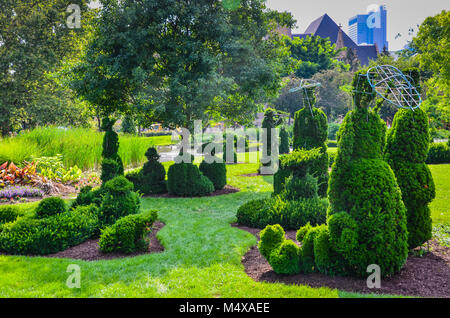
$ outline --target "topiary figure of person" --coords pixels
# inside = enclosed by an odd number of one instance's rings
[[[428,118],[425,112],[419,108],[413,110],[401,109],[395,114],[392,127],[388,132],[385,149],[385,158],[393,170],[395,174],[402,193],[402,198],[407,210],[408,245],[410,249],[414,248],[421,245],[432,237],[432,222],[428,204],[435,198],[435,187],[431,173],[426,163],[429,143],[429,139]]]
[[[319,161],[316,170],[312,172],[314,176],[318,178],[319,188],[319,195],[323,197],[326,196],[328,181],[328,161],[327,144],[328,128],[327,117],[323,111],[314,107],[316,100],[314,88],[306,88],[304,94],[306,94],[304,101],[307,97],[310,103],[304,103],[303,108],[296,112],[294,116],[293,143],[293,149],[306,149],[321,148],[322,157]]]
[[[165,177],[166,173],[163,165],[159,161],[160,156],[157,151],[154,147],[150,147],[145,154],[148,160],[143,166],[142,170],[142,174],[141,191],[146,194],[158,194],[167,192]]]
[[[356,72],[353,81],[353,97],[356,108],[349,112],[345,117],[338,134],[338,150],[336,160],[330,176],[328,195],[330,203],[328,214],[329,240],[335,249],[343,259],[350,273],[360,276],[366,276],[367,265],[376,264],[380,266],[382,276],[389,276],[399,271],[405,263],[408,253],[406,219],[406,210],[401,198],[401,192],[392,169],[383,159],[382,153],[385,142],[386,125],[381,119],[378,114],[369,108],[369,104],[375,97],[375,93],[363,71]]]
[[[102,171],[101,176],[102,184],[112,179],[117,176],[124,174],[124,169],[122,161],[118,154],[119,144],[119,138],[117,133],[113,130],[113,126],[115,122],[115,120],[105,117],[102,122],[102,129],[105,133],[103,140],[102,157],[103,155],[102,166]]]
[[[216,162],[215,157],[214,159],[215,153],[215,148],[212,148],[211,152],[210,152],[208,160],[205,158],[199,166],[199,169],[203,175],[207,177],[213,184],[215,190],[223,189],[227,182],[227,172],[226,165],[224,161],[220,162]],[[204,154],[206,158],[209,154]]]

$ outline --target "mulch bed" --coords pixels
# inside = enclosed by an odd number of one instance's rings
[[[260,253],[257,247],[253,246],[245,255],[242,260],[246,274],[256,281],[277,282],[288,284],[308,285],[312,287],[328,287],[350,292],[406,295],[410,296],[433,297],[450,297],[450,248],[439,245],[436,241],[430,240],[430,251],[421,257],[417,255],[410,255],[403,269],[396,275],[390,278],[385,278],[381,280],[381,289],[369,289],[366,284],[366,279],[361,279],[350,277],[335,277],[317,273],[309,274],[299,274],[290,276],[280,275],[276,274],[266,260]],[[233,224],[233,226],[254,234],[259,241],[259,229]],[[286,237],[295,241],[296,231],[286,231]]]
[[[223,195],[239,192],[240,190],[239,188],[228,185],[225,185],[224,189],[214,191],[210,194],[205,196],[200,196],[203,197],[207,197]],[[186,198],[175,195],[167,193],[163,193],[165,194],[154,194],[146,195],[143,197],[163,198]]]
[[[88,261],[108,260],[112,259],[130,257],[146,254],[163,252],[164,248],[156,237],[156,236],[159,231],[164,225],[162,222],[157,221],[153,224],[151,233],[149,234],[150,240],[150,245],[147,251],[143,252],[137,252],[129,254],[119,253],[102,253],[98,247],[98,243],[99,239],[90,239],[76,246],[70,248],[64,251],[59,252],[54,254],[49,254],[42,257],[57,258],[65,258],[78,259]]]

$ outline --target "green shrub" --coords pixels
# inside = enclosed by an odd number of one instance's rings
[[[0,233],[0,250],[12,254],[19,254],[26,255],[31,254],[44,255],[65,250],[70,247],[80,244],[94,235],[98,228],[98,208],[94,205],[88,206],[80,206],[73,210],[41,219],[24,218],[12,223],[5,225]]]
[[[299,273],[300,270],[299,265],[299,248],[293,241],[289,240],[284,240],[279,247],[274,249],[270,254],[269,263],[277,274],[290,274],[290,275]]]
[[[180,196],[202,196],[210,194],[214,191],[214,185],[207,177],[202,174],[197,166],[193,164],[189,163],[180,163],[171,165],[168,171],[168,178],[167,185],[169,193],[174,194]]]
[[[5,206],[0,206],[0,224],[14,222],[18,217],[22,215],[19,208],[17,206],[9,205],[3,205]]]
[[[102,183],[104,183],[120,175],[121,168],[119,163],[115,160],[110,158],[105,158],[102,160],[101,169],[101,177]]]
[[[100,214],[99,216],[101,228],[114,223],[120,218],[127,215],[138,213],[140,208],[140,195],[133,191],[133,184],[127,180],[124,176],[118,176],[104,184],[104,193],[100,207]]]
[[[227,174],[226,165],[224,162],[220,163],[218,162],[208,163],[204,160],[203,160],[199,167],[199,169],[202,173],[205,176],[213,183],[215,190],[218,190],[223,189],[227,182]]]
[[[288,154],[290,151],[289,140],[289,136],[287,131],[285,127],[283,125],[280,130],[280,139],[279,150],[279,154]]]
[[[312,229],[310,222],[308,222],[308,223],[298,229],[296,233],[296,239],[298,242],[302,242],[307,233]]]
[[[278,223],[274,225],[269,225],[264,229],[260,232],[260,240],[258,243],[258,248],[261,254],[268,261],[273,250],[279,247],[285,240],[285,233],[283,229]]]
[[[37,217],[40,218],[44,218],[58,214],[60,214],[66,212],[67,208],[66,204],[65,204],[64,200],[58,197],[49,197],[51,198],[46,198],[40,201],[35,211]]]
[[[102,252],[107,253],[115,252],[130,253],[147,250],[149,246],[148,234],[153,223],[157,217],[157,211],[150,211],[140,214],[129,215],[121,218],[114,224],[102,230],[99,242],[99,247]]]
[[[317,197],[318,188],[317,179],[309,174],[308,174],[303,178],[295,178],[292,176],[288,177],[285,181],[284,192],[282,192],[282,196],[287,200],[295,200],[299,198],[310,198]]]
[[[284,188],[285,180],[293,173],[288,169],[284,169],[280,167],[276,173],[274,175],[273,180],[274,194],[278,194],[285,190],[285,186]]]
[[[282,197],[277,195],[267,199],[249,201],[240,207],[237,212],[237,217],[238,223],[247,226],[257,228],[263,228],[268,225],[279,224],[286,229],[295,230],[308,223],[315,225],[323,224],[326,220],[326,213],[328,206],[328,201],[324,198],[302,198],[295,200],[286,200]]]
[[[330,240],[330,236],[329,229],[325,226],[321,226],[315,236],[314,241],[314,251],[315,269],[320,272],[324,274],[331,275],[343,275],[347,272],[342,258],[336,251]]]
[[[144,164],[142,169],[133,171],[126,174],[126,178],[133,183],[135,191],[138,191],[144,194],[158,194],[167,192],[167,188],[165,178],[166,173],[163,165],[159,161],[160,156],[159,155],[154,147],[151,147],[147,150],[146,155],[148,161]]]
[[[302,242],[302,247],[300,253],[300,260],[301,268],[302,272],[306,273],[310,273],[315,271],[316,267],[315,268],[314,245],[314,241],[317,235],[326,225],[322,225],[317,227],[311,227],[304,235]]]
[[[135,135],[136,133],[136,126],[132,116],[128,115],[125,115],[122,122],[122,132],[126,134],[130,134]]]
[[[245,203],[238,208],[236,216],[239,224],[248,226],[253,227],[259,227],[259,215],[264,208],[266,207],[267,199],[260,199],[258,200],[252,200]]]
[[[329,154],[329,162],[328,166],[331,167],[332,167],[332,166],[335,161],[337,154],[337,152],[333,153],[329,153],[328,156]]]
[[[86,186],[82,188],[81,188],[79,193],[76,198],[73,202],[71,206],[71,208],[75,208],[78,206],[84,206],[88,205],[93,204],[100,206],[102,201],[102,197],[105,192],[103,188],[99,188],[93,191],[91,186]]]
[[[431,143],[429,147],[428,157],[427,158],[426,163],[429,164],[443,164],[450,163],[450,147],[448,144],[444,143]]]
[[[338,213],[345,212],[356,224],[356,229],[344,232],[357,240],[353,248],[348,250],[348,254],[342,255],[346,265],[352,275],[365,276],[368,264],[379,264],[383,276],[389,276],[399,271],[403,266],[406,260],[408,252],[405,207],[401,199],[401,193],[394,175],[391,169],[381,156],[384,147],[386,126],[377,113],[366,108],[375,95],[362,72],[357,72],[355,78],[354,97],[356,108],[348,113],[344,119],[338,134],[338,153],[331,173],[328,192],[330,202],[328,217]],[[338,246],[343,246],[342,236],[337,237],[330,227],[330,240]]]
[[[412,111],[408,109],[401,109],[395,115],[392,126],[387,135],[385,150],[385,158],[393,170],[402,193],[402,198],[407,210],[408,245],[410,249],[414,248],[421,245],[432,237],[432,222],[428,205],[435,198],[435,187],[431,173],[428,167],[425,163],[427,157],[429,134],[428,118],[425,112],[420,109]]]

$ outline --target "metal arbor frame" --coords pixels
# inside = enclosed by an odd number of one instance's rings
[[[295,87],[289,90],[289,92],[295,92],[301,90],[302,90],[302,96],[303,106],[308,105],[312,115],[313,115],[312,107],[314,106],[310,100],[308,94],[311,90],[314,94],[316,88],[321,86],[321,84],[315,80],[311,79],[301,79],[298,87]]]
[[[377,65],[367,70],[367,80],[376,93],[385,100],[397,107],[413,110],[421,106],[422,101],[422,97],[414,84],[414,80],[409,76],[404,74],[396,67],[389,65]]]

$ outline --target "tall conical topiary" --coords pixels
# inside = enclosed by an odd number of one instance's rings
[[[397,180],[402,192],[402,198],[407,210],[408,245],[410,249],[414,248],[431,239],[432,233],[432,222],[428,205],[435,198],[435,187],[431,173],[425,162],[427,157],[429,142],[429,135],[428,118],[425,112],[418,108],[413,111],[408,109],[400,109],[396,114],[394,118],[392,128],[388,131],[385,152],[385,158],[395,173]]]
[[[280,130],[280,139],[279,150],[279,154],[287,154],[290,152],[289,139],[289,135],[285,127],[283,125]]]
[[[304,107],[295,113],[294,120],[294,126],[293,149],[304,149],[309,150],[315,148],[320,148],[322,155],[316,171],[312,171],[313,175],[318,178],[320,196],[326,196],[328,181],[328,158],[326,141],[327,143],[328,129],[327,118],[324,112],[317,108],[313,107],[316,100],[313,89],[307,89],[306,91],[311,107],[308,105],[304,105]]]
[[[383,159],[382,152],[384,147],[386,126],[377,113],[367,107],[376,95],[362,71],[356,73],[353,81],[355,109],[347,114],[340,128],[338,136],[338,149],[336,161],[331,172],[328,193],[330,203],[328,214],[329,241],[335,252],[341,256],[348,272],[361,276],[366,276],[367,266],[371,264],[379,264],[383,276],[391,275],[400,270],[406,261],[408,250],[407,243],[408,235],[406,227],[406,210],[401,198],[401,193],[392,170]],[[321,264],[325,272],[327,267]]]
[[[113,129],[115,121],[107,117],[102,120],[102,130],[106,131],[103,140],[103,144],[102,155],[103,157],[101,178],[103,184],[117,176],[124,174],[124,169],[122,161],[118,154],[119,144],[119,138],[117,134]]]

